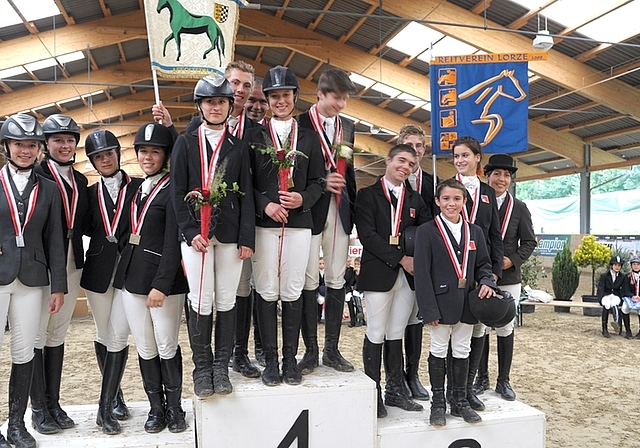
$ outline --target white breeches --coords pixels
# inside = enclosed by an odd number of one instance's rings
[[[241,275],[236,293],[237,297],[247,297],[250,295],[252,286],[252,262],[250,258],[243,261]]]
[[[431,343],[430,344],[430,353],[439,358],[446,358],[448,353],[449,341],[451,341],[452,355],[455,358],[464,359],[468,357],[471,349],[470,345],[473,329],[473,325],[459,322],[454,325],[446,325],[440,324],[436,326],[429,326]]]
[[[3,324],[8,314],[10,329],[10,343],[11,361],[15,364],[24,364],[30,362],[33,358],[36,339],[42,306],[44,299],[43,290],[49,291],[49,287],[27,287],[16,278],[10,285],[0,285],[0,314],[3,318]],[[4,335],[4,330],[0,335],[0,348]],[[49,297],[46,302],[48,308]]]
[[[364,291],[364,295],[367,309],[367,329],[366,333],[368,338],[372,343],[377,344],[383,343],[385,339],[390,340],[396,340],[404,338],[404,332],[415,302],[415,293],[411,289],[407,281],[404,271],[400,269],[395,283],[390,291],[384,292],[378,292]]]
[[[96,341],[101,344],[107,347],[108,351],[113,352],[118,352],[124,349],[128,344],[129,328],[122,301],[122,292],[110,286],[103,294],[95,292],[89,290],[85,290],[96,328]]]

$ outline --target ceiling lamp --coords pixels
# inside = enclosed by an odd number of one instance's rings
[[[540,17],[538,14],[538,33],[533,41],[533,49],[539,51],[546,51],[550,50],[553,46],[554,42],[553,38],[547,28],[547,19],[545,16],[545,29],[543,30],[540,29]]]

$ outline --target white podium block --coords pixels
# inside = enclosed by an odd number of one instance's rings
[[[77,425],[53,435],[43,435],[32,429],[30,408],[28,408],[25,417],[25,424],[30,434],[36,439],[38,448],[88,448],[92,447],[107,448],[120,448],[124,447],[147,448],[165,447],[170,448],[195,448],[195,431],[191,400],[182,400],[182,406],[187,414],[186,418],[188,427],[186,431],[181,433],[170,433],[167,429],[155,434],[149,434],[144,431],[144,426],[149,408],[149,402],[127,402],[132,418],[120,422],[122,430],[119,435],[106,435],[96,424],[97,405],[64,406],[65,410]],[[6,437],[7,422],[1,428],[2,432]]]
[[[485,404],[486,410],[478,413],[482,416],[482,422],[474,424],[465,423],[462,418],[453,417],[447,411],[445,427],[433,427],[429,425],[430,403],[423,403],[426,409],[422,412],[405,412],[397,408],[387,407],[389,417],[377,420],[378,448],[417,447],[427,446],[435,448],[491,448],[498,447],[521,448],[545,448],[546,420],[543,412],[517,401],[510,402],[503,400],[494,391],[486,391],[480,398]]]
[[[260,379],[247,379],[234,372],[229,373],[234,389],[232,394],[224,396],[215,395],[203,399],[194,396],[194,408],[198,448],[259,447],[286,448],[292,447],[307,448],[342,447],[359,448],[371,448],[375,446],[376,400],[375,383],[360,371],[341,373],[321,365],[312,374],[304,376],[302,384],[297,386],[281,385],[272,387],[264,386]]]

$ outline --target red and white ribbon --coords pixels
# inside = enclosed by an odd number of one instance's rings
[[[208,155],[206,141],[205,130],[204,125],[201,125],[199,129],[199,135],[198,133],[199,142],[201,174],[202,190],[208,190],[212,180],[219,155],[219,151],[226,136],[226,127],[224,128],[219,141],[213,151],[211,160],[208,160]]]
[[[24,230],[33,215],[37,200],[39,189],[39,184],[36,184],[30,195],[25,216],[24,222],[21,226],[18,210],[9,179],[10,174],[8,165],[6,165],[6,170],[0,170],[0,179],[4,188],[5,193],[9,207],[12,221],[16,237],[16,242],[18,247],[24,247]]]
[[[288,152],[283,145],[274,127],[274,120],[269,121],[269,128],[271,139],[277,151],[285,151],[284,157],[287,157],[288,153],[292,151],[296,151],[298,142],[298,129],[296,120],[292,120],[289,142]],[[289,178],[291,179],[293,176],[293,171],[296,159],[296,157],[292,157],[292,165],[289,170]]]
[[[507,206],[506,212],[501,225],[501,236],[504,241],[507,230],[512,214],[514,206],[514,202],[513,198],[509,192],[506,192],[505,202],[507,200],[506,208]]]
[[[405,196],[405,189],[404,184],[400,184],[400,196],[397,201],[398,207],[394,207],[391,198],[390,193],[386,186],[386,183],[384,177],[382,177],[381,182],[383,193],[385,196],[391,207],[391,237],[398,237],[400,233],[401,218],[402,212]]]
[[[72,230],[74,229],[76,213],[78,201],[78,189],[72,169],[69,181],[72,192],[71,198],[70,200],[63,180],[56,168],[54,162],[48,160],[47,162],[52,175],[56,183],[62,197],[63,206],[68,230]]]
[[[231,134],[236,137],[240,139],[242,139],[244,134],[245,120],[245,111],[243,110],[238,117],[238,121],[231,131]],[[225,126],[225,130],[226,128],[228,126]]]
[[[472,204],[471,213],[468,213],[466,206],[462,208],[462,213],[465,220],[473,224],[476,220],[479,204],[479,195],[480,187],[478,186],[475,190],[472,199]],[[458,173],[455,178],[462,183],[462,175]]]
[[[468,264],[468,259],[470,248],[470,234],[469,223],[463,219],[463,231],[464,235],[462,243],[463,249],[462,263],[459,262],[454,250],[453,245],[444,227],[445,225],[440,216],[436,216],[435,222],[443,238],[448,254],[458,278],[460,280],[465,278]]]
[[[106,237],[111,242],[117,242],[115,235],[124,207],[124,203],[126,195],[127,189],[131,181],[130,177],[124,172],[125,185],[120,190],[118,194],[114,215],[111,221],[109,220],[104,193],[105,186],[103,177],[100,178],[100,183],[97,189],[97,196],[101,218]]]
[[[335,149],[332,149],[332,145],[342,142],[344,138],[344,134],[342,124],[339,117],[330,117],[327,119],[335,119],[335,132],[333,140],[331,142],[325,131],[320,114],[316,103],[309,110],[309,114],[313,127],[320,136],[321,147],[322,147],[325,160],[326,168],[328,170],[332,169],[337,170],[337,165],[335,157]]]
[[[140,213],[138,214],[137,196],[141,193],[137,191],[133,199],[130,213],[131,221],[132,234],[139,236],[142,229],[147,212],[151,204],[160,191],[170,180],[169,173],[166,173],[150,193]]]

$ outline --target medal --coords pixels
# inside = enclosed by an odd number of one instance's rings
[[[72,192],[71,198],[69,198],[65,185],[65,183],[56,168],[55,164],[50,160],[47,161],[52,176],[62,197],[62,203],[63,207],[68,231],[67,234],[67,239],[71,239],[73,236],[73,230],[75,222],[78,200],[78,190],[72,170],[70,174],[70,184]]]
[[[138,203],[137,198],[141,191],[137,191],[133,199],[130,213],[131,223],[131,233],[129,239],[129,243],[133,245],[139,245],[141,239],[140,235],[148,209],[155,198],[162,189],[169,181],[169,173],[166,173],[160,180],[148,196],[139,214],[138,211]]]
[[[16,237],[16,247],[25,247],[24,234],[24,230],[34,213],[39,190],[39,183],[36,184],[30,194],[25,215],[24,223],[21,226],[20,217],[11,185],[13,183],[10,178],[9,165],[5,165],[6,170],[0,170],[0,177],[8,204],[10,210],[10,214]]]
[[[294,182],[293,178],[290,177],[288,180],[288,188],[290,189],[294,187]]]
[[[141,236],[136,234],[132,234],[134,233],[130,234],[129,243],[133,245],[138,245],[140,244]]]
[[[442,217],[439,214],[434,220],[439,231],[443,239],[452,264],[458,280],[458,289],[465,289],[467,284],[467,280],[465,277],[467,271],[469,251],[470,249],[470,232],[469,223],[465,220],[463,220],[463,237],[460,245],[463,247],[462,263],[459,262],[454,250],[453,245],[445,229],[445,224]]]
[[[110,235],[106,237],[107,241],[111,243],[117,243],[117,241],[118,241],[116,237],[112,235]]]
[[[71,228],[70,227],[67,231],[67,239],[72,239],[73,237],[73,229]]]
[[[280,138],[274,128],[273,120],[269,122],[269,132],[271,139],[276,151],[285,151],[285,154],[288,154],[292,151],[297,151],[298,135],[298,127],[296,119],[292,120],[291,130],[288,139],[283,144],[280,140]],[[293,187],[293,179],[295,163],[297,157],[292,157],[291,161],[293,165],[289,168],[288,183],[288,188]],[[289,142],[289,147],[287,147],[287,141]]]
[[[114,216],[110,223],[108,216],[108,213],[104,196],[104,189],[106,188],[103,178],[100,179],[100,183],[97,187],[97,195],[100,213],[100,214],[107,241],[114,243],[118,241],[115,235],[124,207],[124,201],[126,196],[127,188],[131,181],[130,177],[125,173],[123,173],[125,181],[125,185],[119,190],[117,201],[116,208],[113,212]]]
[[[20,248],[23,247],[25,247],[24,236],[22,235],[18,235],[20,236],[16,236],[16,246]]]
[[[339,117],[335,117],[336,122],[335,131],[333,142],[330,141],[326,133],[322,124],[320,115],[317,109],[317,105],[315,103],[309,110],[309,116],[315,131],[319,134],[321,146],[323,150],[325,162],[325,166],[328,171],[337,169],[337,164],[335,158],[335,150],[332,149],[332,144],[336,144],[343,141],[343,132],[342,123]]]
[[[387,189],[384,177],[381,177],[381,184],[383,193],[390,205],[391,219],[391,234],[389,238],[389,245],[399,246],[399,242],[401,219],[405,196],[405,189],[404,184],[400,184],[400,194],[397,202],[399,206],[394,207],[389,190]]]
[[[465,289],[466,287],[467,282],[466,278],[462,278],[458,280],[458,288],[461,289]]]
[[[399,245],[399,237],[397,236],[390,236],[389,239],[389,244],[392,245]]]

